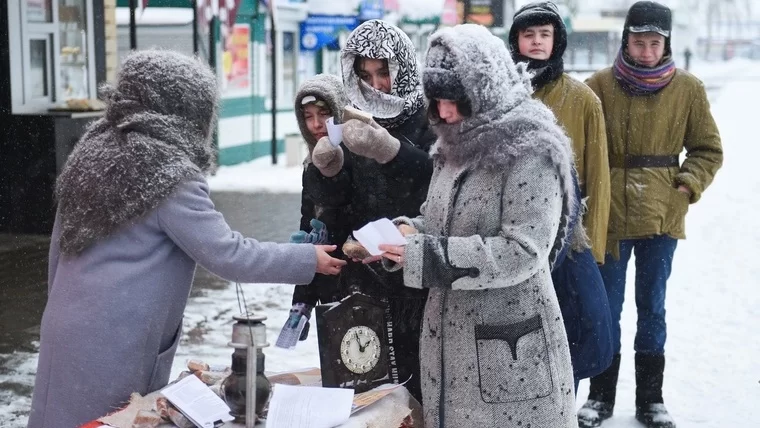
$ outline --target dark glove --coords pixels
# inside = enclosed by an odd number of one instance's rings
[[[313,219],[309,222],[312,228],[311,232],[307,233],[303,231],[298,231],[290,235],[290,243],[309,243],[319,245],[328,244],[329,239],[326,225],[322,222],[316,219]]]
[[[290,311],[290,315],[285,325],[289,328],[297,328],[298,325],[302,316],[306,317],[307,321],[303,329],[299,338],[299,341],[304,341],[308,336],[310,325],[309,321],[313,307],[309,305],[301,303],[297,303],[292,306]]]
[[[281,330],[281,331],[274,346],[285,349],[293,349],[298,341],[302,341],[307,338],[310,326],[309,320],[313,306],[302,303],[295,303],[290,310],[289,316]],[[296,337],[298,327],[304,318],[306,319],[305,323],[298,337]]]

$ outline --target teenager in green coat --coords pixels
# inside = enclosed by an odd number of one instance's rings
[[[529,69],[534,75],[531,81],[534,89],[533,98],[540,100],[551,109],[572,142],[579,182],[587,209],[583,223],[590,240],[593,256],[599,264],[604,262],[610,199],[610,179],[605,126],[601,103],[592,90],[588,86],[564,73],[563,56],[567,43],[567,31],[556,6],[553,2],[543,1],[525,5],[515,15],[509,35],[509,46],[515,62],[526,62]]]
[[[610,156],[612,196],[608,236],[611,243],[605,262],[601,269],[612,313],[615,353],[620,354],[620,315],[622,310],[627,266],[632,253],[636,256],[636,301],[638,320],[635,342],[636,396],[636,418],[647,427],[672,428],[676,425],[663,404],[662,389],[664,376],[666,331],[665,314],[666,285],[678,239],[685,239],[684,221],[689,205],[698,201],[722,164],[723,154],[719,133],[711,113],[703,84],[694,76],[675,67],[670,46],[671,12],[666,6],[650,1],[639,1],[629,8],[622,36],[622,46],[612,67],[597,71],[586,83],[601,99],[606,121],[607,139]],[[619,357],[605,373],[592,378],[589,398],[579,413],[580,426],[595,427],[612,416],[619,368]],[[678,157],[685,148],[686,158],[681,162]]]

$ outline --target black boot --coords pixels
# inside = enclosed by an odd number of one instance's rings
[[[589,396],[587,401],[578,412],[578,420],[579,428],[588,428],[599,427],[603,421],[612,416],[615,402],[616,390],[620,364],[620,354],[616,354],[613,358],[611,365],[601,374],[590,379],[590,389]]]
[[[665,408],[662,393],[662,388],[664,376],[665,356],[661,355],[642,354],[636,353],[635,358],[636,384],[636,419],[648,428],[675,428],[676,426],[674,421]]]

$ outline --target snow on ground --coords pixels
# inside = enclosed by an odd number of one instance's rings
[[[760,208],[755,189],[760,187],[760,176],[747,173],[755,169],[760,150],[753,125],[758,118],[754,104],[760,97],[760,63],[736,60],[725,63],[695,63],[693,70],[714,93],[712,110],[721,132],[726,159],[713,184],[698,203],[691,207],[687,220],[687,240],[679,242],[669,286],[667,302],[669,335],[666,347],[667,361],[664,394],[667,405],[680,427],[720,428],[760,427],[760,342],[757,329],[760,324],[760,266],[757,260],[760,248],[760,234],[753,216]],[[628,286],[622,322],[623,346],[617,405],[614,418],[604,424],[605,428],[641,427],[634,419],[635,388],[632,346],[636,322],[633,286]],[[269,342],[274,342],[287,315],[292,287],[248,285],[245,289],[246,297],[271,318],[267,321]],[[267,370],[285,370],[319,365],[315,335],[313,330],[307,341],[299,344],[294,352],[267,348]],[[217,307],[236,307],[234,287],[208,299]],[[202,348],[209,356],[213,353],[220,363],[228,362],[230,350]],[[581,407],[588,393],[588,381],[582,381],[576,402]],[[175,364],[175,371],[181,369],[183,355],[193,355],[194,350],[183,347]],[[632,260],[628,282],[633,285],[634,272]]]
[[[302,189],[302,175],[303,169],[301,165],[286,167],[285,155],[279,155],[277,165],[272,165],[271,157],[267,156],[261,157],[245,163],[229,166],[223,166],[219,168],[214,176],[208,177],[208,182],[211,190],[215,192],[230,191],[252,193],[260,192],[279,193],[300,193]]]
[[[757,333],[760,321],[760,268],[757,259],[760,248],[760,232],[754,219],[760,207],[756,189],[760,186],[760,176],[753,174],[760,152],[754,127],[758,117],[754,105],[760,94],[760,63],[733,70],[712,109],[723,139],[725,161],[714,182],[697,204],[691,206],[687,219],[687,240],[678,242],[666,303],[668,330],[664,395],[667,405],[680,427],[760,427],[760,338]],[[634,417],[635,386],[632,349],[636,320],[633,286],[628,286],[622,322],[623,336],[622,362],[615,417],[603,426],[607,428],[637,427]],[[583,381],[579,389],[578,406],[582,405],[588,393],[588,381]],[[629,269],[628,284],[633,284],[633,269]]]
[[[716,84],[712,108],[723,139],[725,162],[715,181],[698,204],[692,206],[687,219],[687,240],[679,242],[667,299],[669,335],[666,347],[667,361],[664,394],[667,405],[681,428],[747,428],[760,426],[760,338],[757,332],[760,325],[760,265],[757,261],[760,247],[760,232],[753,218],[760,208],[756,190],[760,185],[760,176],[753,174],[760,151],[755,124],[758,118],[754,104],[760,99],[760,62],[733,61],[725,64],[695,63],[695,74]],[[201,296],[191,298],[185,315],[183,340],[174,362],[173,377],[183,370],[188,359],[197,358],[213,364],[229,364],[232,351],[227,345],[232,329],[232,315],[239,312],[234,283],[224,290],[205,290]],[[301,167],[271,166],[268,157],[242,165],[222,168],[209,181],[214,191],[275,192],[300,192]],[[615,416],[602,426],[606,428],[631,428],[640,426],[634,419],[635,388],[632,345],[636,322],[633,300],[633,286],[628,286],[623,317],[623,355]],[[266,316],[268,342],[273,344],[287,316],[293,287],[288,285],[243,284],[248,309]],[[292,351],[270,347],[265,349],[267,372],[319,366],[316,332],[313,325],[311,334]],[[36,366],[36,354],[18,354],[3,359],[5,367],[0,372],[0,383],[13,382],[30,388]],[[29,411],[29,397],[0,397],[0,428],[25,426],[25,418],[16,416]],[[588,392],[588,381],[582,381],[578,395],[578,407],[584,402]],[[633,269],[629,269],[629,284],[633,284]]]
[[[235,283],[226,289],[207,292],[206,296],[194,298],[185,313],[183,341],[177,352],[172,370],[172,378],[184,370],[188,359],[200,359],[210,364],[230,365],[233,349],[227,346],[232,334],[233,315],[241,313]],[[295,349],[289,350],[274,347],[274,343],[289,314],[293,289],[292,285],[241,284],[242,294],[250,314],[266,316],[267,339],[271,346],[263,349],[266,356],[265,367],[267,372],[281,372],[295,369],[320,366],[317,351],[316,325],[312,325],[307,339],[297,345]]]
[[[704,81],[707,89],[714,92],[712,110],[720,130],[726,155],[724,166],[700,202],[691,207],[687,220],[687,240],[679,242],[669,286],[667,302],[669,335],[666,347],[667,361],[664,394],[667,406],[681,427],[760,427],[760,342],[757,329],[760,324],[760,266],[757,260],[760,248],[760,234],[753,216],[760,208],[755,189],[760,187],[760,176],[750,174],[760,153],[753,124],[758,118],[753,104],[760,98],[760,63],[740,60],[724,63],[695,62],[692,71]],[[602,426],[608,428],[640,427],[634,418],[635,387],[632,346],[636,322],[633,286],[628,286],[622,322],[623,336],[622,362],[615,417]],[[311,334],[308,341],[298,345],[294,353],[267,348],[267,370],[318,366],[316,335]],[[249,286],[244,293],[269,299],[263,304],[278,307],[276,311],[268,311],[269,340],[273,342],[287,315],[290,296],[288,287]],[[579,389],[577,404],[581,407],[588,393],[588,381],[583,381]],[[633,260],[629,272],[629,284],[634,284]]]

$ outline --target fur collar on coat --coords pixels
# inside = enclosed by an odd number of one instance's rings
[[[578,207],[573,185],[573,156],[570,141],[549,109],[539,101],[533,100],[530,77],[523,64],[515,65],[504,43],[483,27],[469,23],[438,31],[430,39],[423,80],[426,93],[437,93],[433,88],[452,76],[460,82],[472,107],[472,114],[457,124],[436,123],[432,126],[439,137],[433,150],[434,155],[441,162],[474,169],[505,170],[524,156],[546,156],[551,159],[560,176],[564,192],[563,220],[558,236],[560,246],[566,237],[569,217]]]

